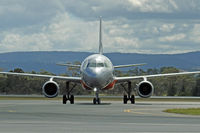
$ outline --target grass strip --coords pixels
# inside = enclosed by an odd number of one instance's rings
[[[164,112],[171,113],[181,114],[190,115],[200,115],[200,108],[177,108],[175,109],[170,109],[164,110]]]

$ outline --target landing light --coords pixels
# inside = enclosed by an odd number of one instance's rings
[[[97,88],[94,88],[94,92],[98,91],[97,90]]]

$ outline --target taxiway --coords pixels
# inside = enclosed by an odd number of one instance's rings
[[[138,102],[134,105],[130,104],[125,105],[120,102],[113,102],[105,101],[100,105],[94,105],[89,101],[78,101],[73,105],[69,104],[65,105],[61,104],[61,101],[37,100],[0,100],[0,132],[5,133],[9,133],[13,132],[18,133],[41,133],[39,132],[46,133],[57,132],[61,133],[72,132],[90,133],[101,132],[117,133],[132,132],[173,132],[200,132],[200,116],[191,116],[175,114],[171,114],[162,112],[164,110],[170,108],[181,108],[196,107],[200,107],[200,103],[196,102]]]

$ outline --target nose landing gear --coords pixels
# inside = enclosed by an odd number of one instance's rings
[[[99,91],[96,87],[94,90],[95,94],[95,98],[93,98],[93,104],[101,104],[101,101],[99,97]]]
[[[93,100],[93,104],[101,104],[101,102],[100,98],[94,98]]]

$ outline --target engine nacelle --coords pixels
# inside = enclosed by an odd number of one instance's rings
[[[137,87],[137,92],[139,96],[143,98],[147,98],[151,96],[153,94],[154,88],[151,82],[147,81],[143,81],[139,83]]]
[[[59,85],[54,81],[50,81],[52,80],[48,81],[44,84],[42,88],[43,92],[44,95],[49,98],[53,98],[57,96],[59,91]]]

